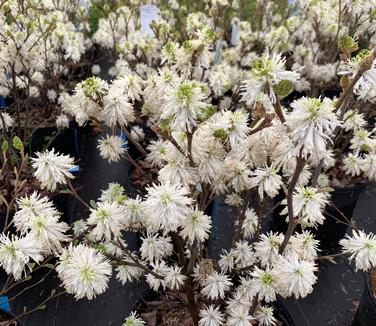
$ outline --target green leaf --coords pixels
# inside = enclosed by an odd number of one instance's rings
[[[52,297],[53,296],[56,294],[56,289],[52,289],[51,292],[50,296]]]
[[[95,210],[97,207],[97,205],[95,201],[94,200],[90,200],[90,206],[94,208]]]
[[[55,267],[55,265],[51,264],[46,264],[45,267],[47,268],[54,269]]]
[[[275,87],[274,85],[275,92],[280,96],[288,96],[294,89],[294,85],[291,81],[287,80],[281,80]]]
[[[40,306],[36,309],[39,310],[44,310],[46,308],[46,304],[44,304]]]
[[[14,136],[12,142],[13,147],[18,150],[21,151],[25,150],[24,149],[24,146],[21,140],[18,136]]]
[[[6,140],[5,139],[2,143],[1,148],[3,152],[6,152],[8,150],[9,146],[9,142]]]

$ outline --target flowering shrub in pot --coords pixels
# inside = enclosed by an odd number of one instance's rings
[[[51,143],[58,148],[62,138],[71,140],[70,145],[73,153],[76,129],[70,127],[70,122],[67,116],[61,112],[58,103],[59,93],[69,92],[74,84],[89,73],[92,59],[91,54],[91,42],[88,37],[87,8],[76,1],[69,0],[59,1],[19,1],[14,0],[3,2],[0,7],[0,50],[2,59],[0,63],[0,95],[7,97],[6,107],[2,114],[2,121],[8,128],[11,124],[26,146],[28,153],[32,154]],[[60,142],[53,141],[60,137]]]
[[[358,7],[330,0],[338,15],[326,14],[327,2],[302,3],[302,16],[276,17],[274,24],[270,24],[271,15],[265,14],[257,31],[253,31],[249,23],[239,20],[239,40],[230,47],[223,14],[231,5],[225,1],[212,1],[209,13],[189,13],[177,33],[170,29],[175,10],[163,10],[152,24],[150,33],[142,34],[136,5],[120,7],[99,21],[93,40],[113,51],[115,61],[112,82],[93,76],[76,83],[73,93],[62,94],[59,99],[60,108],[81,126],[92,120],[109,132],[98,143],[99,154],[110,162],[126,159],[133,165],[139,182],[140,193],[132,198],[119,184],[110,184],[96,201],[85,203],[70,184],[72,158],[47,151],[32,159],[35,177],[44,189],[55,190],[59,184],[67,184],[78,201],[88,209],[89,214],[69,227],[58,220],[58,214],[47,199],[37,194],[16,194],[18,206],[13,218],[17,239],[4,232],[0,245],[0,264],[16,281],[27,275],[30,262],[40,264],[51,255],[58,258],[54,267],[64,289],[51,297],[67,292],[77,299],[92,299],[106,291],[110,277],[114,275],[122,284],[142,279],[167,303],[178,302],[166,323],[172,320],[193,325],[276,325],[280,318],[277,297],[305,297],[313,291],[318,275],[317,261],[331,260],[340,255],[349,255],[358,269],[367,270],[375,266],[375,236],[364,232],[351,224],[355,231],[340,241],[343,251],[332,255],[321,255],[313,230],[325,220],[325,208],[330,202],[334,171],[343,170],[351,179],[361,175],[370,180],[376,180],[375,149],[373,127],[366,129],[361,109],[371,106],[375,84],[376,54],[373,31],[366,22],[358,22],[353,30],[352,14],[370,15],[368,4]],[[215,258],[207,249],[214,222],[206,209],[220,196],[231,210],[229,233],[230,244]],[[285,194],[280,218],[288,221],[286,232],[269,232],[264,229],[269,203],[281,191]],[[130,251],[125,232],[137,232],[142,242],[137,250]],[[125,321],[125,325],[143,325],[149,316],[133,312]],[[120,130],[140,153],[141,157],[138,161],[128,153]],[[364,49],[360,50],[354,35],[358,30],[367,31]],[[320,38],[315,38],[333,18],[338,23]],[[328,88],[338,90],[338,97],[325,97]],[[339,66],[328,78],[320,71]],[[287,97],[294,89],[298,90],[293,102]],[[154,323],[160,323],[164,316],[158,312]],[[335,86],[336,73],[340,74],[339,86]],[[33,250],[23,246],[26,238]]]

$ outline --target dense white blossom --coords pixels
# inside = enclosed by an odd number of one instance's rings
[[[313,286],[317,279],[317,277],[314,273],[318,270],[314,262],[300,259],[295,255],[288,255],[287,257],[279,256],[274,263],[274,269],[277,280],[277,285],[278,293],[285,297],[293,295],[297,298],[306,296],[313,291]]]
[[[161,227],[163,231],[175,231],[184,221],[185,217],[189,212],[189,206],[192,202],[192,199],[188,197],[189,193],[189,189],[177,185],[173,185],[169,183],[158,185],[154,185],[147,188],[148,193],[147,193],[146,198],[143,204],[145,211],[148,216],[146,223],[155,229]]]
[[[102,293],[107,289],[109,279],[112,273],[112,268],[109,262],[105,258],[103,254],[94,249],[82,244],[75,246],[71,246],[64,250],[60,257],[60,262],[56,269],[65,289],[66,289],[67,293],[73,294],[77,300],[85,297],[90,300]]]
[[[232,284],[228,276],[224,274],[216,273],[218,272],[213,272],[211,275],[207,276],[203,282],[202,294],[207,297],[213,300],[216,299],[220,298],[224,298],[225,294],[225,292],[229,290],[232,285]]]
[[[376,266],[376,236],[372,233],[367,234],[360,230],[358,231],[353,231],[352,236],[346,235],[345,239],[341,239],[340,243],[343,248],[345,253],[351,253],[350,260],[355,260],[356,269],[359,269],[365,271],[369,270],[371,268]]]
[[[53,150],[49,151],[47,150],[41,153],[39,152],[36,153],[37,158],[32,158],[32,165],[35,170],[35,176],[37,180],[41,182],[42,187],[47,189],[53,191],[55,190],[58,184],[66,184],[68,178],[73,178],[73,175],[68,171],[74,167],[74,160],[68,155],[60,155]]]
[[[223,313],[221,313],[219,306],[215,307],[214,305],[210,305],[207,307],[203,307],[205,308],[201,309],[199,314],[200,318],[199,322],[199,326],[219,326],[224,325],[224,317]]]
[[[106,160],[110,163],[119,161],[124,155],[126,151],[126,142],[125,142],[118,136],[112,136],[106,135],[106,138],[101,138],[98,142],[98,148],[100,152],[101,157]]]

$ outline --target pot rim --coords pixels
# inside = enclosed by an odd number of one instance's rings
[[[334,192],[339,192],[343,193],[356,191],[358,190],[362,190],[367,187],[370,183],[371,182],[366,181],[365,182],[359,183],[358,184],[347,187],[331,187],[336,191]]]
[[[365,280],[366,292],[368,296],[369,296],[372,303],[374,309],[376,310],[376,297],[372,290],[370,282],[370,273],[368,272],[369,273],[365,273]]]

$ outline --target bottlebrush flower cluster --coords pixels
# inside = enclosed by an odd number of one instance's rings
[[[111,56],[110,80],[105,80],[99,67],[93,63],[90,76],[68,87],[49,90],[48,97],[58,103],[60,112],[56,120],[58,127],[66,127],[72,118],[81,126],[93,120],[102,125],[107,134],[98,140],[98,153],[110,163],[128,159],[147,186],[140,187],[138,197],[132,197],[119,183],[111,183],[88,208],[87,215],[70,227],[64,223],[48,198],[37,192],[23,196],[17,194],[17,208],[13,220],[17,236],[5,228],[0,237],[0,265],[17,280],[28,275],[31,264],[40,264],[51,255],[58,256],[56,271],[64,289],[78,299],[91,299],[105,292],[112,274],[123,284],[143,279],[155,291],[177,291],[186,293],[190,314],[195,325],[205,326],[228,325],[276,325],[278,316],[273,316],[277,296],[303,298],[312,292],[318,277],[319,242],[314,235],[316,227],[325,222],[325,208],[331,204],[331,188],[339,185],[341,174],[345,180],[376,180],[376,145],[374,124],[367,119],[376,100],[376,33],[371,1],[297,1],[292,16],[274,15],[272,5],[267,6],[258,27],[241,18],[233,20],[238,30],[238,41],[231,44],[226,34],[224,11],[240,14],[238,1],[205,1],[208,11],[190,12],[186,6],[158,4],[158,19],[151,24],[151,33],[141,33],[138,1],[111,9],[98,23],[98,29],[91,35],[64,23],[68,8],[56,8],[54,1],[43,1],[35,11],[53,8],[53,26],[65,26],[48,35],[46,54],[36,40],[47,31],[21,32],[1,14],[0,23],[19,36],[0,48],[6,55],[0,62],[0,78],[0,90],[7,96],[13,86],[22,88],[25,67],[36,67],[32,82],[41,85],[48,76],[40,56],[48,54],[51,68],[63,73],[65,68],[51,55],[61,56],[61,60],[77,61],[86,49],[94,45]],[[31,167],[42,188],[50,191],[69,186],[72,194],[78,196],[71,186],[73,159],[47,149],[31,158]],[[366,270],[376,266],[376,238],[359,230],[340,241],[344,255],[349,254],[357,269]],[[217,220],[213,218],[212,203],[220,200],[228,213],[230,244],[215,255],[206,249],[214,237]],[[269,231],[263,227],[268,216],[267,205],[279,194],[283,194],[279,219],[288,221],[287,233]],[[137,251],[129,250],[125,231],[137,232],[141,243]],[[0,129],[5,133],[11,129],[16,117],[1,112]],[[144,325],[143,320],[133,312],[123,325]],[[7,79],[7,69],[16,69],[19,76],[14,82]],[[128,146],[134,146],[140,154],[132,157]],[[81,7],[82,12],[90,10],[90,6]]]

